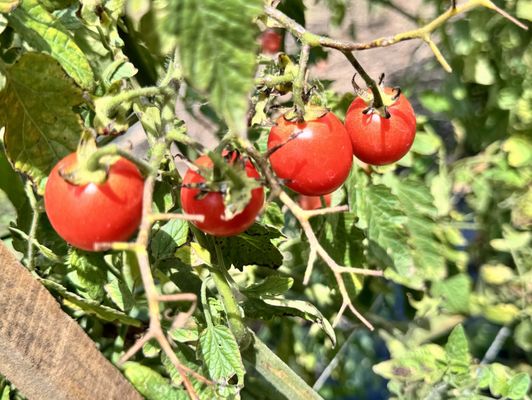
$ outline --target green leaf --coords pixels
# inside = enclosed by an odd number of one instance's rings
[[[210,377],[216,382],[226,384],[236,374],[239,385],[243,385],[243,381],[245,372],[237,342],[229,328],[222,325],[216,326],[208,326],[200,335],[199,341],[200,345],[200,351],[203,359],[209,372]]]
[[[359,227],[367,229],[367,238],[369,242],[369,254],[376,264],[382,268],[387,267],[385,274],[391,279],[412,288],[423,288],[423,281],[415,266],[407,240],[408,238],[405,226],[407,219],[396,196],[385,185],[375,185],[365,188],[361,188],[356,205],[356,212],[360,219],[358,223]]]
[[[33,244],[40,252],[44,257],[53,262],[62,263],[63,261],[62,257],[55,254],[52,250],[45,246],[40,243],[34,239]],[[29,242],[29,235],[24,232],[23,231],[13,227],[9,227],[10,231],[17,234],[23,239]]]
[[[520,0],[517,5],[516,14],[517,17],[521,19],[526,19],[530,21],[532,21],[532,1],[528,0]]]
[[[528,165],[532,162],[532,145],[529,140],[524,139],[526,138],[512,136],[503,143],[502,148],[508,155],[508,159],[509,165],[516,168]]]
[[[207,93],[213,107],[225,120],[232,131],[239,134],[246,133],[246,115],[248,104],[247,95],[252,89],[255,70],[257,44],[256,39],[258,33],[254,20],[262,12],[262,0],[226,0],[222,2],[215,0],[177,0],[179,7],[177,15],[177,28],[180,56],[185,76],[196,89]]]
[[[267,278],[250,286],[242,290],[242,292],[248,295],[255,297],[260,297],[264,295],[268,296],[274,296],[283,294],[291,288],[294,282],[293,278],[274,275],[265,277]]]
[[[215,239],[221,248],[223,254],[226,261],[226,265],[232,265],[240,269],[247,265],[257,265],[272,268],[277,268],[282,264],[283,260],[282,254],[277,247],[272,243],[272,239],[276,239],[282,236],[279,230],[258,224],[255,224],[239,236],[235,236]]]
[[[186,243],[189,231],[189,226],[187,221],[179,219],[173,219],[165,224],[153,234],[150,244],[151,251],[156,260],[172,257],[174,254],[176,249]]]
[[[430,90],[431,91],[424,91],[419,97],[422,106],[430,111],[434,113],[442,113],[450,111],[452,106],[449,98],[438,92]],[[418,136],[419,134],[415,135]]]
[[[120,280],[115,276],[113,274],[109,274],[109,283],[105,284],[104,288],[107,293],[109,297],[118,307],[122,311],[129,311],[133,307],[134,303],[134,298],[126,282],[122,280]]]
[[[514,271],[509,267],[501,264],[493,265],[486,264],[481,267],[480,271],[480,275],[483,281],[489,284],[494,285],[501,285],[506,283],[511,280],[515,277]]]
[[[20,0],[0,0],[0,13],[4,13],[6,14],[12,12],[15,8],[19,6],[20,2]]]
[[[431,296],[437,298],[442,298],[445,309],[450,313],[467,313],[469,310],[469,302],[472,284],[471,279],[467,274],[459,274],[442,281],[435,281],[431,290]]]
[[[514,337],[516,344],[520,347],[526,352],[532,351],[532,321],[529,319],[525,319],[516,326],[514,333]]]
[[[334,346],[336,343],[336,338],[334,330],[329,322],[315,306],[305,301],[280,298],[268,296],[261,296],[261,299],[248,299],[244,304],[245,311],[247,316],[259,318],[270,318],[275,315],[284,316],[289,315],[299,317],[317,324],[320,328],[330,339]]]
[[[472,359],[469,353],[469,345],[462,325],[457,325],[450,334],[445,348],[448,364],[451,371],[455,373],[467,373]]]
[[[37,278],[41,283],[50,290],[64,298],[64,302],[66,306],[75,309],[83,310],[87,314],[94,316],[105,321],[115,322],[116,321],[128,325],[139,327],[143,326],[142,322],[108,306],[102,305],[96,301],[84,298],[74,293],[68,291],[65,287],[58,283],[48,279]]]
[[[416,136],[411,150],[415,153],[428,156],[436,153],[440,149],[442,142],[440,138],[434,133],[418,132]]]
[[[182,328],[174,328],[168,331],[168,335],[174,340],[181,343],[192,342],[196,342],[199,337],[198,332],[196,328],[192,329]]]
[[[495,363],[490,365],[490,379],[489,388],[491,393],[496,396],[501,396],[505,395],[508,391],[509,387],[508,386],[509,375],[506,367],[501,364]]]
[[[2,140],[0,140],[0,189],[4,192],[11,203],[15,208],[19,215],[26,207],[27,200],[24,189],[24,185],[20,177],[13,169],[6,156],[6,155]]]
[[[91,89],[94,84],[94,75],[87,59],[85,55],[77,45],[66,28],[51,14],[46,9],[40,5],[38,0],[23,0],[21,6],[8,15],[9,22],[20,35],[35,49],[49,54],[59,62],[69,76],[71,76],[78,85],[85,89]],[[36,73],[35,80],[47,75],[47,71],[43,75]],[[45,85],[49,85],[49,81],[43,80]]]
[[[126,362],[123,367],[125,376],[142,395],[148,400],[186,400],[189,398],[187,394],[184,390],[180,390],[174,387],[163,377],[158,373],[150,368],[135,362]]]
[[[341,265],[356,267],[360,267],[365,261],[363,241],[365,238],[363,231],[356,227],[356,223],[358,219],[355,213],[349,212],[338,213],[327,216],[322,226],[320,238],[320,242],[335,261]]]
[[[107,267],[103,258],[100,254],[96,253],[93,254],[72,249],[67,258],[67,264],[75,270],[71,272],[67,275],[79,289],[82,295],[90,299],[101,301],[104,295],[104,286],[107,282]]]
[[[0,94],[0,125],[5,125],[5,142],[6,152],[11,162],[18,171],[29,175],[38,186],[60,159],[76,149],[82,128],[80,118],[72,111],[72,107],[82,102],[81,92],[64,73],[56,62],[48,56],[43,54],[27,53],[14,65],[6,69],[7,85]]]
[[[530,379],[531,381],[530,375],[524,372],[514,375],[508,382],[508,389],[506,393],[506,397],[513,400],[518,400],[524,398],[528,392],[530,385]]]

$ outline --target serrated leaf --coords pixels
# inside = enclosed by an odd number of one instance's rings
[[[369,255],[374,259],[376,264],[387,268],[385,275],[397,282],[412,288],[423,288],[423,281],[415,265],[412,254],[407,242],[408,237],[405,229],[406,217],[396,196],[392,194],[390,189],[382,185],[374,185],[364,189],[357,204],[357,214],[360,218],[360,222],[367,226],[367,238],[369,242]]]
[[[508,382],[508,389],[506,393],[506,397],[510,399],[517,400],[524,398],[528,392],[530,385],[530,379],[531,381],[530,375],[525,372],[523,372],[513,376]]]
[[[508,390],[508,385],[509,375],[507,371],[507,367],[501,364],[495,363],[490,365],[490,379],[489,388],[491,393],[496,396],[503,396]]]
[[[132,308],[134,304],[134,300],[133,295],[130,290],[126,282],[118,279],[115,275],[110,274],[109,283],[105,284],[104,288],[107,293],[109,297],[118,307],[122,311],[128,311]]]
[[[294,282],[293,278],[273,275],[267,277],[263,280],[252,285],[242,290],[242,292],[248,295],[256,297],[260,297],[264,295],[268,296],[274,296],[283,294],[291,288]]]
[[[448,364],[451,371],[457,373],[467,373],[472,359],[469,353],[469,347],[466,335],[462,325],[457,325],[450,334],[445,348]]]
[[[135,362],[125,362],[123,366],[125,376],[144,397],[149,400],[186,400],[189,398],[186,391],[175,388],[163,377],[158,373],[150,368]]]
[[[179,10],[177,14],[177,30],[181,60],[185,77],[199,90],[207,93],[213,107],[226,121],[230,129],[239,134],[246,133],[246,114],[248,106],[247,94],[252,90],[254,77],[257,45],[256,41],[257,29],[253,21],[262,11],[262,0],[226,0],[222,2],[215,0],[178,0]]]
[[[247,265],[258,265],[273,268],[277,268],[282,264],[283,258],[281,253],[277,247],[270,241],[283,236],[277,229],[257,224],[255,224],[240,235],[236,236],[215,239],[221,248],[227,266],[231,264],[240,269]]]
[[[8,13],[12,12],[15,8],[19,6],[20,2],[20,0],[1,0],[0,3],[0,13]]]
[[[459,274],[442,281],[435,281],[431,290],[431,295],[436,298],[441,298],[445,309],[450,313],[467,313],[469,310],[469,299],[470,297],[472,284],[471,279],[467,274]]]
[[[182,328],[175,328],[168,331],[168,335],[174,340],[181,343],[192,342],[197,341],[199,337],[198,332],[196,328],[192,329]]]
[[[262,296],[261,300],[249,298],[244,304],[246,314],[256,318],[270,318],[275,315],[284,316],[289,315],[299,317],[317,324],[320,328],[330,339],[335,347],[336,342],[336,338],[334,330],[329,322],[315,306],[305,301],[299,300],[294,300],[268,296]]]
[[[23,0],[20,6],[7,16],[10,23],[19,34],[35,49],[49,54],[59,62],[69,76],[71,76],[78,85],[85,89],[91,89],[94,84],[94,76],[87,58],[77,45],[65,27],[51,14],[46,9],[40,5],[38,0]],[[41,78],[47,74],[37,74],[36,79]]]
[[[245,373],[245,371],[239,349],[235,338],[229,328],[222,325],[216,326],[208,326],[200,335],[199,341],[201,355],[209,372],[209,376],[216,382],[226,384],[235,375],[237,376],[238,384],[242,386]]]
[[[142,327],[142,322],[108,306],[102,305],[96,301],[84,298],[74,293],[70,292],[63,286],[51,280],[39,278],[39,281],[42,282],[44,286],[58,294],[65,299],[64,301],[67,306],[71,308],[83,310],[87,314],[92,315],[105,321],[109,321],[113,322],[117,321],[124,324],[138,327]]]
[[[189,230],[189,226],[186,220],[174,219],[168,222],[155,232],[151,240],[150,245],[151,251],[156,260],[167,258],[173,256],[176,249],[186,243]]]
[[[105,262],[103,258],[100,254],[92,254],[76,250],[72,250],[68,256],[67,262],[74,270],[67,275],[79,289],[80,293],[85,297],[95,300],[102,301],[104,294],[104,286],[107,282],[107,274]]]
[[[72,107],[82,102],[81,92],[70,80],[52,58],[43,54],[27,53],[14,65],[6,69],[7,83],[0,95],[0,125],[5,126],[5,142],[6,152],[15,169],[30,176],[38,186],[60,159],[76,149],[82,128],[80,118],[72,111]]]

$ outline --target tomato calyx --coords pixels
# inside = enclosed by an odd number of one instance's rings
[[[381,74],[377,87],[380,97],[382,101],[382,105],[378,106],[375,105],[375,96],[370,88],[362,89],[356,82],[356,75],[355,73],[352,79],[352,84],[356,95],[362,99],[367,104],[367,108],[362,111],[363,114],[376,114],[383,118],[388,119],[392,116],[388,110],[388,108],[396,103],[401,94],[401,91],[400,87],[393,87],[391,94],[386,93],[383,82],[384,82],[384,74]]]
[[[71,184],[81,186],[93,183],[101,185],[107,181],[110,167],[121,158],[117,155],[107,154],[107,152],[97,148],[95,138],[91,132],[85,131],[82,136],[76,152],[76,162],[71,165],[67,168],[60,169],[58,172],[62,178]]]
[[[210,160],[209,164],[196,165],[198,169],[197,173],[203,177],[204,181],[195,183],[183,184],[183,188],[199,190],[194,198],[199,201],[212,193],[218,193],[222,195],[225,208],[223,218],[226,220],[230,220],[243,211],[247,206],[251,199],[253,190],[261,187],[261,180],[248,176],[247,170],[251,164],[250,160],[246,157],[241,156],[237,150],[224,150],[220,156],[219,152],[210,152],[206,155]]]

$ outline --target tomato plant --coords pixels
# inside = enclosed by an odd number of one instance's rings
[[[317,196],[330,193],[343,184],[349,174],[352,163],[352,152],[349,137],[341,121],[332,112],[328,112],[324,115],[314,120],[300,122],[287,120],[284,116],[280,117],[270,131],[268,139],[268,149],[273,149],[279,146],[270,157],[272,167],[278,177],[284,180],[286,186],[300,194],[311,196]]]
[[[44,198],[46,213],[53,227],[62,238],[72,245],[83,250],[94,251],[94,244],[101,242],[125,241],[137,230],[141,218],[143,185],[144,181],[136,166],[128,160],[122,158],[112,164],[109,169],[106,180],[103,184],[91,183],[80,185],[75,185],[70,183],[62,177],[62,173],[75,165],[77,157],[76,153],[71,153],[61,160],[52,170],[47,180]]]
[[[244,231],[253,224],[264,203],[264,191],[262,187],[254,188],[251,193],[251,198],[244,210],[233,217],[229,219],[225,219],[225,208],[223,196],[220,192],[214,192],[210,191],[202,192],[202,190],[194,187],[205,182],[205,179],[200,172],[189,169],[186,173],[183,179],[183,185],[180,196],[183,209],[186,213],[204,216],[204,220],[192,222],[201,230],[209,234],[217,236],[231,236],[236,235]],[[196,166],[212,169],[214,164],[208,155],[202,155],[195,162]],[[245,170],[248,177],[259,179],[260,176],[255,168],[248,159],[245,162]],[[231,162],[241,162],[233,157]]]
[[[368,109],[368,105],[360,95],[352,102],[346,114],[345,125],[351,139],[354,155],[363,162],[373,165],[383,165],[395,162],[402,158],[410,149],[414,141],[416,130],[416,121],[414,111],[410,103],[402,93],[387,108],[390,117],[381,116],[376,110]],[[393,90],[387,87],[384,91],[386,96],[393,96]]]

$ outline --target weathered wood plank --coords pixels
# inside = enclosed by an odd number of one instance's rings
[[[29,400],[130,400],[141,400],[142,398],[122,375],[97,349],[95,345],[74,320],[61,310],[58,303],[50,294],[17,260],[8,248],[0,240],[0,373],[13,383]]]

